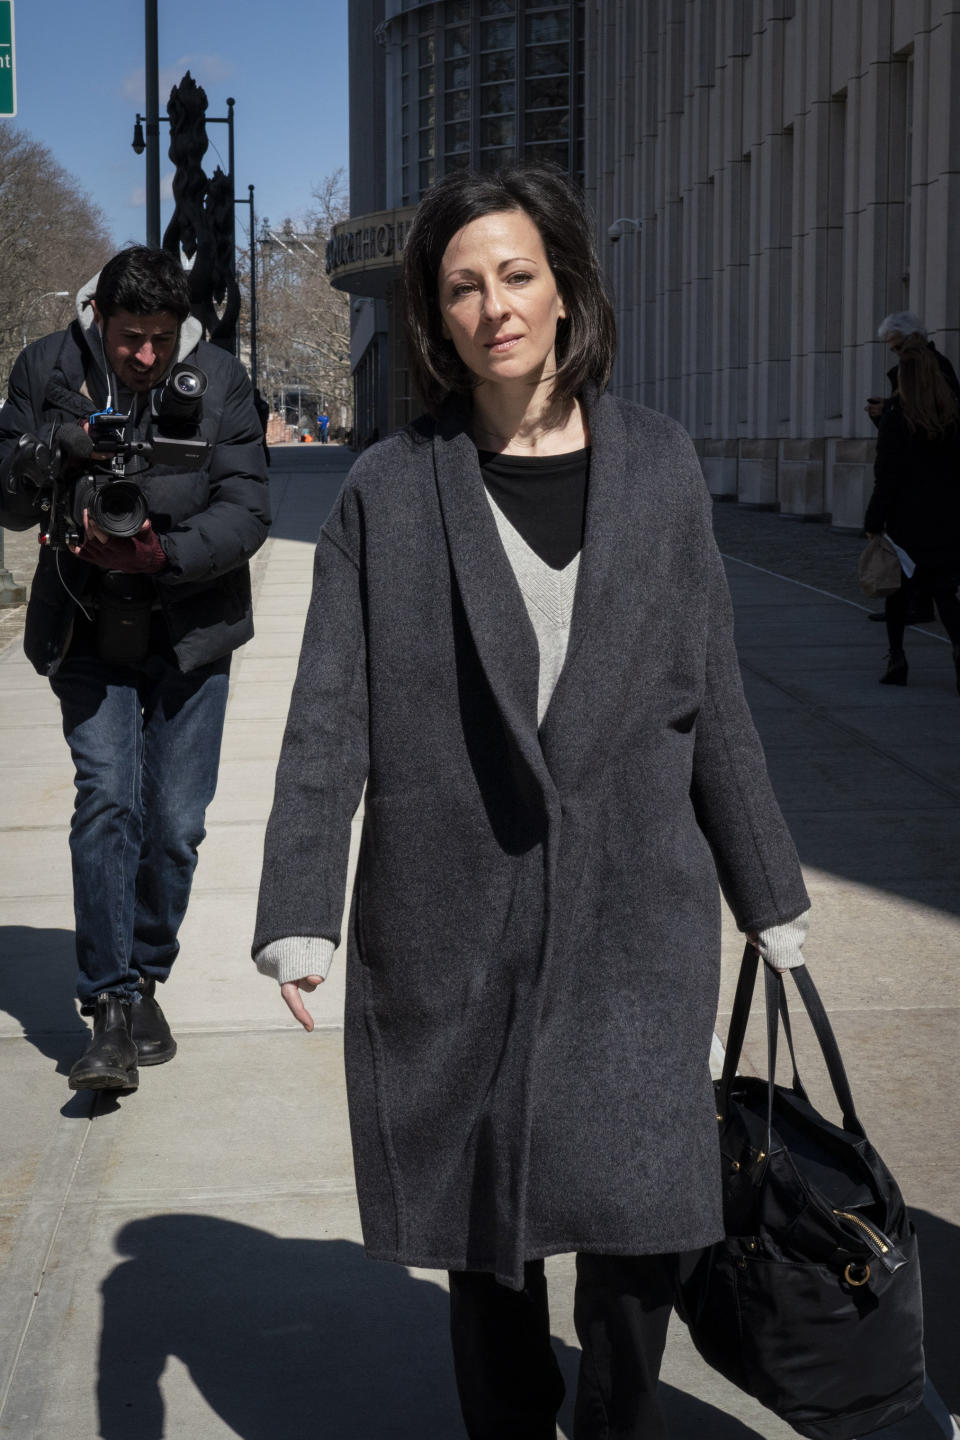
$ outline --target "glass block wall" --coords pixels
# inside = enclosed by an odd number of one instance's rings
[[[459,168],[493,169],[515,162],[551,161],[582,179],[583,165],[583,54],[584,0],[565,0],[561,3],[527,3],[523,0],[435,0],[434,4],[402,0],[402,12],[392,18],[388,62],[399,70],[400,124],[399,175],[391,186],[397,205],[413,205],[440,174]]]

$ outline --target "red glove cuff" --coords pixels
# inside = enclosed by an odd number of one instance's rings
[[[158,536],[151,528],[128,538],[110,536],[106,541],[100,541],[93,537],[87,538],[77,553],[78,557],[102,568],[130,573],[158,573],[166,567],[167,559]]]

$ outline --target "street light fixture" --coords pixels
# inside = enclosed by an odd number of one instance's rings
[[[68,298],[71,292],[64,290],[45,292],[29,302],[24,313],[22,324],[22,349],[27,346],[27,320],[32,309],[43,300],[50,298]]]

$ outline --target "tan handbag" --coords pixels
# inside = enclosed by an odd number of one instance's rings
[[[887,596],[894,593],[900,588],[902,577],[900,562],[895,550],[885,535],[871,537],[861,555],[858,564],[859,582],[866,596],[875,598]]]

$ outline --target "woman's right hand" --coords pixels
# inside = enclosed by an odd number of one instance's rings
[[[300,991],[310,993],[316,990],[323,982],[323,977],[318,975],[309,975],[298,980],[283,983],[280,988],[282,997],[293,1015],[306,1031],[311,1032],[314,1028],[314,1020],[304,1004]]]

